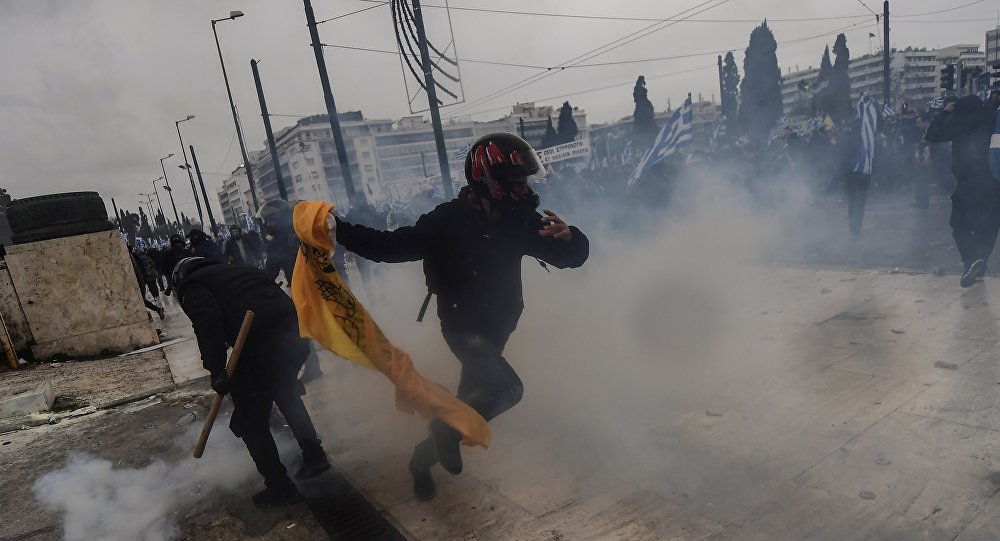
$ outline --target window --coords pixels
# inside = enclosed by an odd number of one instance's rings
[[[303,180],[301,175],[295,175],[295,182],[297,183],[301,183],[302,181]]]
[[[371,157],[371,153],[367,151],[363,152],[362,153],[362,158],[365,159],[370,159]]]
[[[317,179],[319,178],[319,174],[318,171],[311,171],[310,175],[312,179]]]
[[[365,165],[365,171],[370,172],[374,170],[374,166],[370,164],[366,164],[368,165]]]
[[[297,160],[292,162],[292,168],[293,170],[297,170],[299,165],[299,163]]]
[[[306,158],[306,164],[311,166],[316,164],[316,162],[315,158]]]

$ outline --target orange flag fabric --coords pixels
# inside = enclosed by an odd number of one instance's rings
[[[315,339],[327,349],[347,360],[382,373],[395,385],[396,409],[409,413],[417,412],[426,419],[440,418],[463,435],[463,444],[488,447],[492,436],[484,418],[442,386],[426,379],[416,371],[409,355],[392,344],[340,276],[331,259],[334,247],[327,228],[327,217],[334,206],[321,201],[306,201],[294,205],[293,225],[301,243],[292,280],[292,296],[297,311],[301,336]]]

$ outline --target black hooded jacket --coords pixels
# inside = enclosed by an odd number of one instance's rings
[[[247,367],[242,373],[253,372],[267,374],[273,367],[261,366],[272,357],[292,357],[294,348],[301,348],[294,303],[264,271],[250,266],[211,263],[192,271],[178,285],[178,299],[184,311],[191,321],[195,331],[204,366],[214,376],[221,375],[225,369],[227,346],[235,344],[246,310],[254,310],[255,316],[239,365]]]
[[[536,213],[528,225],[489,223],[483,212],[470,204],[468,187],[461,191],[456,199],[444,203],[419,218],[413,226],[405,226],[392,231],[382,231],[338,220],[337,242],[358,255],[377,262],[399,262],[423,260],[423,267],[429,292],[437,295],[438,315],[445,330],[477,332],[502,343],[515,328],[523,308],[521,273],[521,260],[524,255],[537,258],[557,268],[573,268],[581,266],[589,256],[589,240],[579,229],[571,226],[572,238],[568,241],[539,236],[538,232],[542,227],[541,216]]]
[[[925,139],[930,143],[952,142],[952,171],[959,182],[974,180],[992,180],[988,162],[988,151],[993,131],[995,112],[988,110],[976,96],[966,96],[957,101],[953,112],[941,112],[932,122],[926,132]]]

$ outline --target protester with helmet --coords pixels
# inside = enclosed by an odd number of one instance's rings
[[[287,422],[303,452],[303,463],[296,475],[297,480],[314,477],[331,467],[301,397],[306,390],[296,378],[309,352],[308,340],[300,338],[295,308],[290,298],[259,268],[241,265],[227,265],[203,257],[189,257],[179,262],[173,272],[170,283],[177,289],[179,303],[192,322],[205,369],[211,373],[211,387],[222,395],[231,393],[235,408],[230,421],[231,431],[243,440],[260,474],[264,477],[266,488],[253,496],[253,503],[259,507],[270,507],[295,503],[300,497],[280,460],[269,426],[272,404],[276,405]],[[226,377],[225,362],[228,345],[235,344],[246,310],[254,310],[255,316],[233,378]]]
[[[503,355],[503,349],[523,310],[521,275],[521,258],[526,255],[560,268],[579,268],[589,256],[589,242],[583,233],[546,208],[544,217],[536,211],[540,199],[528,183],[545,172],[534,150],[521,138],[509,133],[494,133],[480,138],[470,148],[464,167],[468,182],[455,199],[441,204],[411,225],[388,231],[382,231],[336,219],[336,241],[348,250],[376,262],[398,262],[422,260],[429,292],[438,296],[437,308],[445,341],[463,366],[457,395],[489,421],[515,405],[522,398],[523,383]],[[438,419],[429,423],[430,436],[416,446],[408,467],[414,478],[414,493],[418,499],[430,499],[436,491],[430,468],[439,461],[445,470],[455,475],[462,471],[459,433]]]
[[[191,229],[187,235],[190,242],[191,252],[198,257],[204,257],[222,263],[227,263],[226,258],[219,247],[212,238],[207,235],[202,229]]]
[[[179,234],[172,234],[169,238],[170,248],[161,255],[161,265],[160,269],[162,274],[167,277],[167,285],[164,294],[168,296],[172,293],[172,285],[170,278],[176,264],[185,258],[194,256],[185,246],[186,242],[183,236]]]

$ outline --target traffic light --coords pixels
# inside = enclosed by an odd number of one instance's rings
[[[949,92],[954,90],[955,84],[955,73],[956,69],[954,64],[948,64],[945,68],[941,69],[940,86],[944,90]]]

